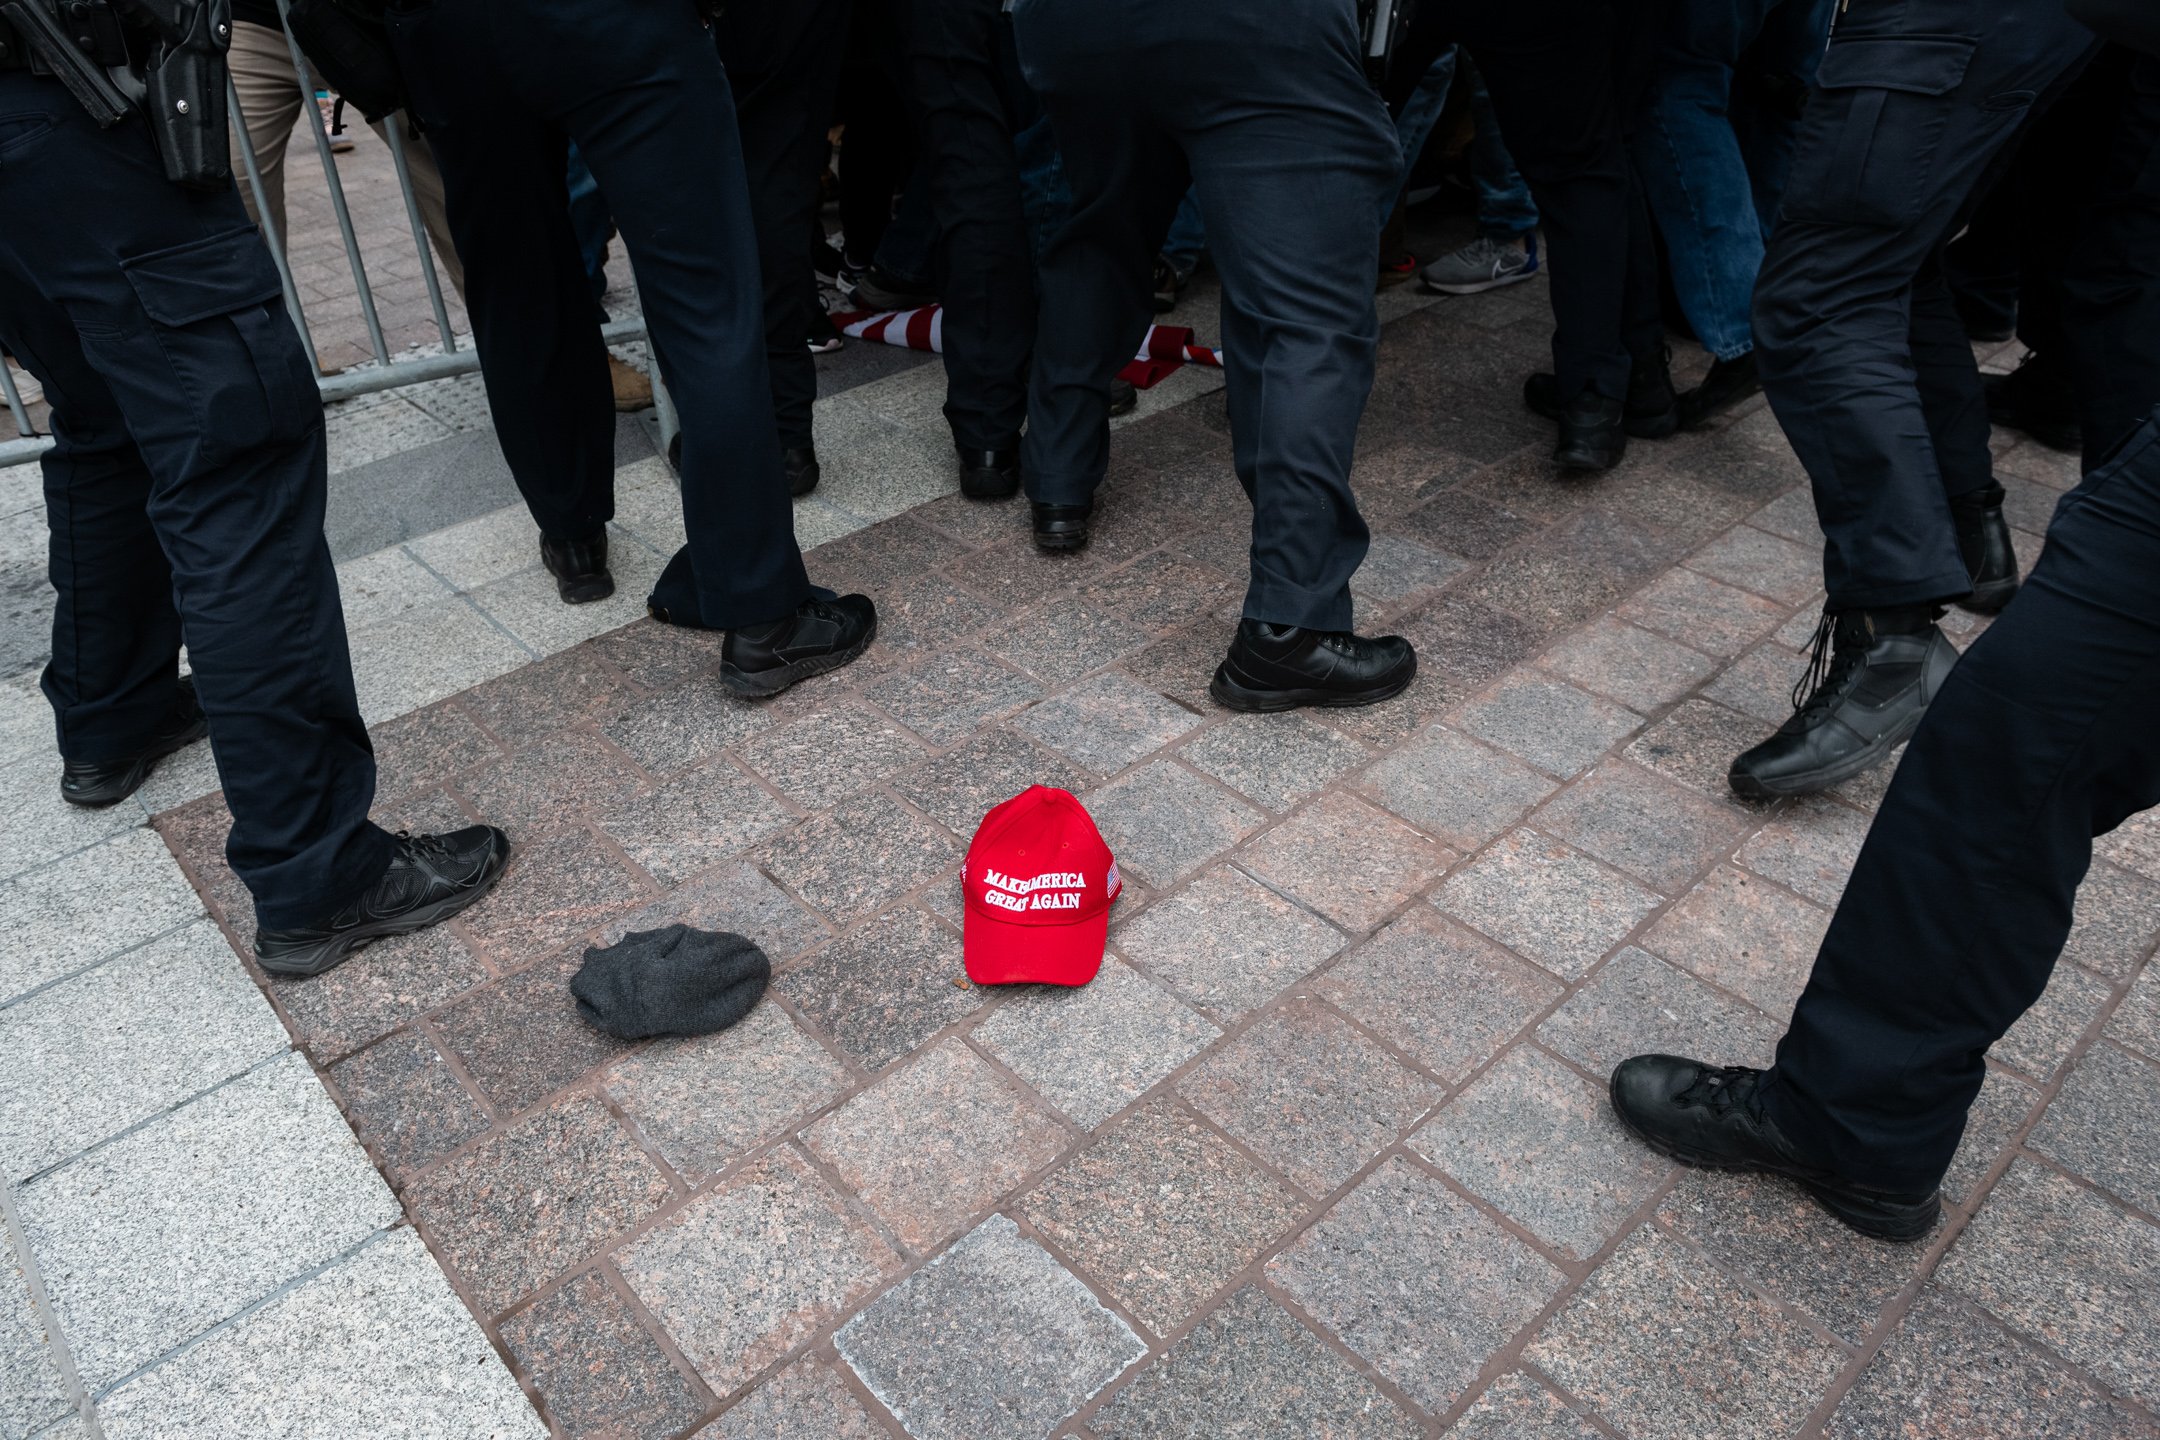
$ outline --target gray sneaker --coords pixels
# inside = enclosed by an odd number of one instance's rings
[[[1535,235],[1525,235],[1521,244],[1482,235],[1462,248],[1431,263],[1421,273],[1421,284],[1428,291],[1456,295],[1474,294],[1527,280],[1539,270]]]

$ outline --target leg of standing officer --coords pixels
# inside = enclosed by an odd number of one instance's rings
[[[430,924],[477,898],[500,872],[508,844],[487,826],[446,837],[394,839],[367,820],[376,769],[353,689],[336,577],[322,532],[326,487],[324,423],[310,365],[290,325],[270,258],[232,191],[194,192],[171,185],[140,121],[99,131],[57,81],[0,71],[0,111],[15,128],[0,175],[0,210],[40,214],[41,224],[0,228],[0,334],[19,347],[54,399],[60,447],[47,462],[59,621],[73,630],[56,645],[52,685],[64,746],[94,741],[101,749],[152,719],[155,693],[172,673],[177,610],[233,823],[226,854],[257,903],[256,951],[267,969],[316,973],[368,940]],[[163,562],[146,554],[145,518]],[[170,581],[170,603],[146,593]],[[155,744],[157,731],[143,728],[134,743]]]
[[[2001,11],[1993,28],[1975,37],[1958,29],[1968,11],[1948,0],[1915,0],[1898,8],[1845,14],[1821,65],[1805,116],[1794,170],[1756,291],[1757,364],[1773,409],[1808,472],[1826,537],[1827,620],[1818,644],[1826,669],[1791,721],[1733,762],[1732,786],[1750,797],[1810,793],[1878,763],[1910,733],[1957,656],[1933,624],[1938,606],[1974,592],[1949,491],[1972,492],[1972,473],[1946,475],[1942,442],[1957,452],[1961,435],[1934,436],[1929,423],[1967,414],[1979,384],[1946,298],[1932,280],[1915,303],[1918,279],[2037,100],[2060,89],[2092,46],[2091,35],[2051,5]]]
[[[1028,100],[1018,90],[1010,21],[999,0],[899,0],[904,79],[917,124],[918,164],[926,170],[931,209],[940,233],[939,264],[948,391],[945,413],[959,451],[962,491],[977,498],[1001,498],[1019,488],[1018,448],[1026,415],[1028,366],[1036,325],[1036,294],[1014,142]]]
[[[614,589],[606,568],[607,523],[614,514],[615,422],[606,348],[599,335],[584,264],[569,213],[567,138],[546,114],[535,114],[487,53],[496,46],[489,6],[467,0],[390,11],[390,30],[413,106],[442,174],[455,247],[466,265],[466,301],[499,444],[540,532],[541,549],[567,602],[602,599]],[[501,46],[517,45],[522,37],[504,36]]]
[[[2140,55],[2132,64],[2112,130],[2114,136],[2096,198],[2081,211],[2080,234],[2060,285],[2063,331],[2075,378],[2086,468],[2092,469],[2118,445],[2155,398],[2148,384],[2160,371],[2160,56]]]
[[[734,94],[763,282],[766,355],[779,442],[791,495],[809,494],[819,480],[811,423],[817,391],[817,367],[806,343],[817,301],[810,246],[821,195],[819,182],[842,57],[847,0],[803,0],[795,5],[731,5],[717,24],[721,56]]]
[[[1187,156],[1224,289],[1223,332],[1236,470],[1254,506],[1252,574],[1238,636],[1210,691],[1233,709],[1278,709],[1306,703],[1363,704],[1400,692],[1416,671],[1408,642],[1354,637],[1348,583],[1369,541],[1347,481],[1358,421],[1372,383],[1378,329],[1372,297],[1381,200],[1400,175],[1400,148],[1384,107],[1365,80],[1349,10],[1314,0],[1206,0],[1169,8],[1141,0],[1024,0],[1016,14],[1029,81],[1043,97],[1072,175],[1076,213],[1045,259],[1045,290],[1057,305],[1110,301],[1124,312],[1085,341],[1072,341],[1047,321],[1035,381],[1042,462],[1053,478],[1099,479],[1108,375],[1146,322],[1152,256],[1182,189],[1183,169],[1158,157],[1172,148]],[[1068,303],[1056,299],[1069,282],[1082,294]]]
[[[767,694],[852,660],[871,641],[875,613],[867,598],[813,596],[794,537],[764,361],[764,305],[732,99],[713,39],[688,0],[623,8],[606,0],[440,0],[424,9],[391,12],[391,25],[423,122],[436,130],[430,107],[447,107],[457,139],[438,137],[455,218],[490,194],[460,195],[461,176],[498,153],[474,126],[509,100],[551,136],[573,138],[610,202],[637,277],[654,354],[682,418],[681,482],[687,542],[661,575],[649,604],[662,619],[727,632],[720,678],[742,694]],[[591,367],[561,374],[561,394],[536,383],[527,404],[607,402],[603,349],[589,323],[567,340],[588,347]],[[573,309],[581,300],[582,272],[565,213],[539,217],[555,246],[552,302]],[[551,169],[505,201],[527,216],[564,193],[560,150]],[[480,290],[482,262],[468,252],[471,282]]]
[[[1963,658],[1914,738],[1861,852],[1771,1071],[1723,1069],[1672,1056],[1634,1057],[1614,1071],[1611,1099],[1625,1122],[1657,1148],[1694,1163],[1791,1173],[1850,1224],[1887,1239],[1920,1239],[1934,1224],[1937,1191],[1984,1077],[1984,1054],[2041,995],[2071,929],[2074,899],[2095,839],[2160,798],[2160,586],[2160,411],[2120,451],[2061,504],[2039,564],[2018,599]]]

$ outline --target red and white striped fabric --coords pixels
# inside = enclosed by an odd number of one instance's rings
[[[942,309],[938,304],[904,311],[835,313],[830,318],[845,336],[929,353],[942,353]],[[1219,350],[1196,343],[1192,329],[1151,324],[1134,359],[1122,369],[1121,376],[1139,388],[1149,388],[1187,363],[1221,369],[1223,362]]]

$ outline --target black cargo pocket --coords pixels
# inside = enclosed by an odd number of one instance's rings
[[[1932,170],[1957,102],[1949,97],[1962,83],[1977,42],[1965,36],[1835,37],[1818,68],[1815,91],[1806,104],[1782,213],[1793,220],[1895,227],[1916,221],[1930,198]]]
[[[309,358],[288,317],[275,267],[258,233],[251,227],[121,262],[125,273],[177,384],[185,392],[200,424],[205,455],[230,457],[261,445],[295,440],[321,422],[321,404]]]

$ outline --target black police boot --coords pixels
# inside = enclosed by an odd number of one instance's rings
[[[729,630],[724,639],[720,678],[729,691],[749,699],[773,696],[801,681],[843,667],[861,655],[876,634],[875,604],[865,595],[851,594],[831,599],[813,597],[803,602],[793,613],[777,621]]]
[[[1758,392],[1761,388],[1755,355],[1751,352],[1731,360],[1715,360],[1702,381],[1678,398],[1679,419],[1685,428],[1695,428]]]
[[[1971,595],[1957,602],[1961,608],[1986,615],[2000,612],[2016,594],[2020,581],[2019,568],[2009,527],[2001,509],[2005,493],[2000,485],[1992,484],[1980,490],[1952,498],[1951,505],[1959,549],[1974,585]]]
[[[1366,638],[1346,632],[1329,632],[1244,619],[1210,685],[1209,695],[1225,708],[1245,712],[1276,712],[1304,706],[1351,707],[1379,703],[1404,691],[1416,674],[1416,654],[1410,642],[1401,636]]]
[[[1051,553],[1076,551],[1086,547],[1090,532],[1091,504],[1061,505],[1033,502],[1031,506],[1033,538],[1039,549]]]
[[[1744,1067],[1713,1067],[1681,1057],[1655,1054],[1631,1057],[1616,1067],[1609,1081],[1609,1101],[1624,1126],[1652,1149],[1690,1166],[1720,1170],[1765,1172],[1792,1178],[1834,1216],[1852,1228],[1875,1239],[1903,1243],[1921,1240],[1934,1229],[1940,1214],[1940,1191],[1920,1195],[1889,1192],[1837,1175],[1801,1156],[1763,1109],[1758,1092],[1764,1072]]]
[[[791,497],[801,497],[814,491],[821,477],[821,470],[816,452],[812,446],[782,448],[783,472],[787,480]]]
[[[1624,402],[1587,389],[1562,409],[1558,419],[1559,438],[1552,461],[1566,470],[1593,472],[1610,470],[1624,457],[1628,438],[1624,423]]]
[[[539,544],[544,565],[556,579],[560,598],[567,604],[583,604],[606,598],[614,593],[614,583],[608,568],[608,535],[603,527],[589,537],[570,541],[554,541],[543,535]]]
[[[1665,439],[1680,430],[1681,420],[1670,371],[1670,350],[1662,345],[1654,355],[1636,357],[1631,367],[1629,389],[1624,408],[1625,433],[1634,438]]]
[[[1638,359],[1630,371],[1629,391],[1622,416],[1627,436],[1658,440],[1676,432],[1680,423],[1678,400],[1672,388],[1669,366],[1669,351],[1661,349],[1656,356]],[[1525,406],[1546,419],[1560,421],[1566,408],[1560,398],[1557,377],[1549,372],[1537,372],[1526,378],[1524,389]]]
[[[311,976],[323,973],[374,941],[419,930],[447,919],[484,896],[499,877],[509,855],[509,841],[501,829],[480,825],[441,835],[397,835],[391,863],[380,879],[363,894],[315,924],[287,929],[259,929],[253,946],[257,962],[268,973],[287,976]]]
[[[1984,382],[1990,418],[1995,425],[2021,430],[2040,443],[2055,450],[2074,453],[2082,449],[2082,431],[2078,415],[2075,392],[2062,364],[2053,358],[2051,353],[2031,352],[2009,376],[1987,376]]]
[[[1814,641],[1809,668],[1794,690],[1795,713],[1773,736],[1736,758],[1727,776],[1732,789],[1744,798],[1759,799],[1816,793],[1880,763],[1914,731],[1959,654],[1936,626],[1937,607],[1921,606],[1895,610],[1825,614]]]
[[[173,712],[139,753],[107,761],[64,761],[60,787],[62,798],[71,804],[86,808],[105,808],[131,796],[147,779],[161,759],[202,738],[207,732],[207,723],[197,697],[192,676],[179,678]]]
[[[994,450],[958,448],[961,492],[969,498],[983,500],[1005,499],[1017,493],[1021,484],[1018,447]]]
[[[1109,392],[1109,416],[1116,417],[1130,413],[1137,408],[1137,387],[1130,381],[1114,377],[1110,383]]]

